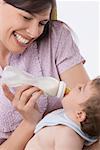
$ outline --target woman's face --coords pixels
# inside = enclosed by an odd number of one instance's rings
[[[32,15],[20,9],[18,9],[14,7],[13,6],[6,3],[2,3],[1,0],[0,1],[0,49],[4,51],[10,51],[14,53],[21,53],[35,40],[43,33],[44,27],[45,25],[48,21],[50,16],[51,8],[51,7],[48,9],[40,13]]]

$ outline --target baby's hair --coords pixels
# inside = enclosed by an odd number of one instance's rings
[[[93,94],[84,104],[83,103],[84,107],[83,111],[86,112],[86,119],[82,122],[81,123],[81,127],[82,131],[83,131],[89,135],[91,136],[95,136],[99,138],[100,136],[100,77],[99,77],[95,79],[94,79],[91,84],[93,90]]]

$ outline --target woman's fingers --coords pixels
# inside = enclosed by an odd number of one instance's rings
[[[32,96],[33,98],[33,94],[35,96],[34,100],[35,98],[35,102],[32,103],[34,104],[35,103],[41,94],[37,94],[39,95],[37,96],[36,92],[39,92],[41,90],[36,87],[31,86],[27,85],[24,85],[24,86],[18,88],[15,94],[15,96],[12,103],[13,103],[13,105],[16,109],[20,111],[24,111],[25,108],[29,108],[27,106],[28,102],[30,104],[31,103],[30,100]],[[30,106],[33,107],[33,106],[34,105]],[[41,91],[40,93],[42,93]]]
[[[22,86],[18,88],[17,89],[15,94],[12,93],[9,88],[6,84],[3,84],[2,86],[4,93],[5,96],[15,105],[19,103],[20,103],[24,106],[29,100],[32,96],[33,93],[37,91],[39,91],[41,90],[36,87],[34,87],[27,85]]]
[[[21,109],[22,107],[24,110],[24,107],[28,102],[32,96],[32,94],[36,92],[37,91],[39,91],[39,89],[35,87],[29,86],[25,86],[23,87],[16,92],[15,97],[13,101],[13,104],[15,108],[16,106]]]
[[[26,105],[27,108],[33,107],[38,110],[37,101],[37,100],[40,96],[41,95],[44,93],[41,91],[37,91],[33,93],[32,96]]]
[[[42,113],[40,112],[38,108],[37,101],[40,96],[43,92],[39,89],[37,87],[33,87],[28,85],[26,85],[19,87],[16,89],[16,93],[14,94],[11,92],[7,86],[8,85],[3,85],[2,88],[3,86],[3,90],[6,97],[11,101],[13,105],[16,109],[22,116],[24,120],[28,121],[28,122],[33,124],[34,123],[36,124],[41,118],[42,117]]]
[[[16,95],[13,101],[13,104],[14,106],[21,115],[23,116],[24,120],[28,121],[30,123],[35,124],[41,119],[42,115],[42,114],[39,110],[37,105],[37,101],[41,94],[42,94],[42,90],[41,92],[37,87],[27,86],[25,86],[23,87],[17,91]]]
[[[10,101],[13,101],[14,97],[14,95],[10,90],[6,84],[3,84],[2,86],[4,94]]]
[[[24,119],[33,124],[37,124],[40,119],[41,119],[43,114],[41,113],[38,107],[37,101],[40,96],[43,92],[41,91],[38,91],[34,92],[34,93],[27,103],[24,107],[22,111]]]
[[[23,103],[25,105],[27,103],[34,93],[40,91],[38,88],[34,87],[30,87],[30,88],[23,92],[20,98],[20,99]]]
[[[19,100],[23,93],[32,87],[33,86],[25,85],[20,87],[19,86],[16,90],[15,97],[16,100]],[[26,95],[25,98],[27,95],[26,93]]]

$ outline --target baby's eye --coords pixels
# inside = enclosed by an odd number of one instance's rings
[[[80,86],[78,88],[81,92],[82,87]]]

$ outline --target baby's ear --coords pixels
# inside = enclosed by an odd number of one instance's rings
[[[83,111],[77,111],[76,113],[76,117],[79,122],[81,122],[85,120],[86,118],[86,113]]]

